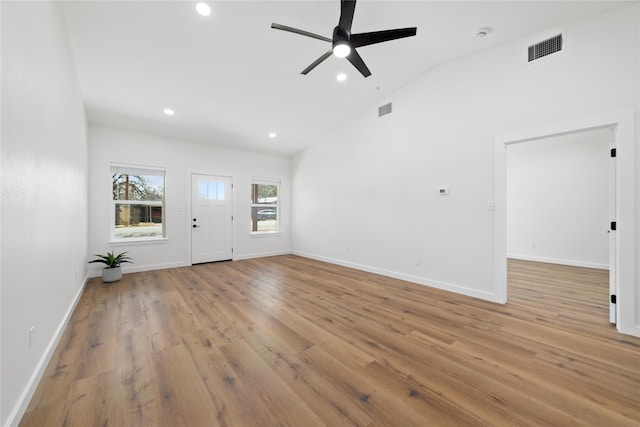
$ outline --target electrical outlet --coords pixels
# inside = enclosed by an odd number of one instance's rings
[[[530,243],[530,249],[535,249],[536,247],[535,243]]]
[[[420,257],[416,257],[416,266],[422,266],[422,258]]]
[[[348,246],[346,246],[345,249],[346,254],[350,254],[350,247]]]

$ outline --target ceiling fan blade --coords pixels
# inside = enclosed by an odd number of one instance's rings
[[[333,54],[333,50],[330,50],[324,54],[316,60],[301,72],[301,74],[305,75],[307,74],[317,66]]]
[[[348,60],[365,78],[371,75],[370,71],[359,54],[357,53],[355,49],[352,49],[350,54],[346,57]]]
[[[306,31],[287,26],[275,23],[272,23],[271,28],[289,32],[309,37],[329,42],[331,43],[332,39],[319,35]]]
[[[417,27],[411,27],[409,28],[395,29],[355,34],[351,35],[350,43],[353,48],[361,47],[369,45],[388,41],[408,37],[415,36],[417,32]]]
[[[348,34],[350,34],[354,15],[356,0],[341,0],[341,12],[338,25],[339,28]]]

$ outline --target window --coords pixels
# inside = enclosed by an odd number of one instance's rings
[[[117,240],[133,239],[140,240],[148,240],[161,238],[165,237],[164,222],[164,184],[165,170],[123,166],[111,166],[113,195],[112,220],[112,233],[111,238]]]
[[[225,200],[225,185],[224,181],[214,181],[202,180],[198,182],[199,197],[204,200]]]
[[[254,180],[251,186],[251,213],[252,233],[272,233],[279,232],[279,192],[280,182],[276,181],[262,181]]]

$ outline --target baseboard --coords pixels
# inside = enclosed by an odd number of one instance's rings
[[[175,262],[173,263],[154,264],[148,265],[132,266],[122,267],[123,274],[130,273],[150,271],[189,266],[192,265],[185,262]]]
[[[402,273],[378,268],[346,261],[293,250],[291,254],[299,256],[355,269],[418,284],[472,297],[485,300],[492,302],[501,303],[497,294],[477,290],[461,286]]]
[[[525,255],[508,253],[507,258],[522,260],[527,261],[539,262],[555,264],[571,266],[598,269],[609,270],[609,265],[607,264],[596,263],[584,261],[570,260],[552,258],[540,257]]]
[[[181,267],[192,265],[184,262],[176,262],[174,263],[155,264],[147,265],[141,265],[122,267],[122,273],[125,274],[130,273],[150,271]],[[97,270],[93,270],[89,272],[89,278],[101,277],[102,273],[102,269]]]
[[[189,266],[192,264],[184,262],[176,262],[174,263],[170,263],[146,265],[126,266],[122,266],[122,274],[166,269]],[[266,252],[242,255],[234,255],[233,260],[242,260],[256,258],[291,254],[291,250],[280,251]],[[101,269],[97,270],[93,270],[89,272],[89,277],[92,278],[101,277],[102,271]]]
[[[89,279],[89,274],[84,279],[70,306],[50,341],[34,372],[29,380],[25,389],[8,417],[4,427],[17,427],[19,424],[32,398],[62,336],[86,286]]]
[[[265,252],[250,254],[240,255],[234,256],[233,260],[235,261],[240,260],[244,260],[258,258],[274,256],[289,255],[292,253],[290,250],[285,250],[283,251],[279,251]]]
[[[621,328],[619,323],[616,325],[618,332],[632,336],[639,337],[640,339],[640,325],[635,325],[629,328]]]

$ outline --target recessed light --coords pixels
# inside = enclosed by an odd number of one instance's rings
[[[202,16],[210,16],[211,12],[211,8],[207,3],[203,2],[200,2],[196,4],[196,11]]]
[[[337,81],[341,82],[346,80],[347,76],[345,73],[339,73],[336,77]]]
[[[278,135],[274,132],[270,132],[268,136],[273,139],[274,138],[278,137],[276,136]]]
[[[169,108],[165,108],[163,111],[165,115],[173,116],[175,114],[174,110]]]

